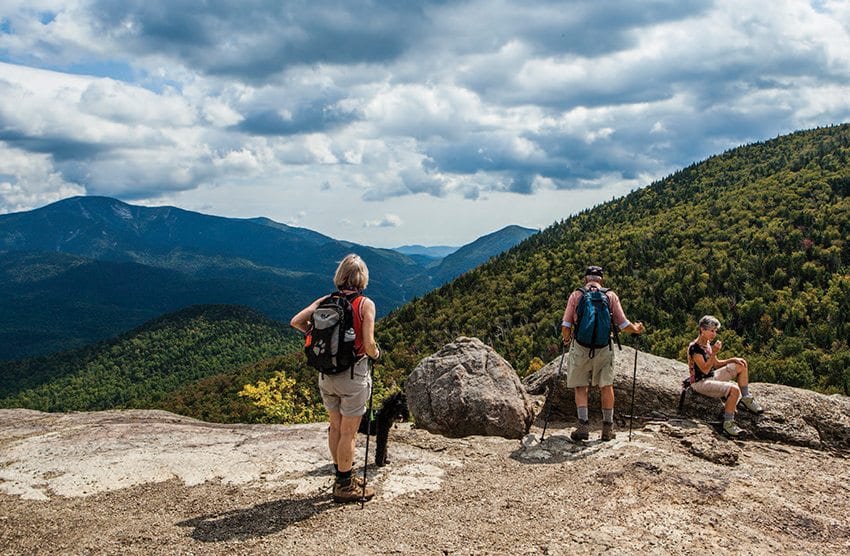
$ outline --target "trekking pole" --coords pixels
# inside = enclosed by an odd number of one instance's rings
[[[366,495],[368,460],[370,432],[371,427],[373,395],[374,390],[372,381],[373,375],[373,361],[370,357],[368,364],[370,380],[370,393],[367,411],[367,414],[369,421],[367,428],[365,451],[363,474],[363,484],[360,502],[361,502],[361,509],[363,509],[366,501]]]
[[[634,416],[635,391],[636,389],[636,379],[637,361],[639,341],[640,336],[636,335],[635,344],[634,348],[635,352],[634,366],[633,377],[633,383],[631,401],[631,407],[629,419],[629,442],[631,442],[632,436],[632,427]]]
[[[568,351],[562,340],[561,351],[561,359],[559,365],[558,371],[553,382],[553,384],[547,395],[545,403],[548,405],[540,441],[541,445],[544,440],[549,418],[551,413],[552,406],[551,399],[553,392],[557,387],[563,365],[564,358],[567,351]]]

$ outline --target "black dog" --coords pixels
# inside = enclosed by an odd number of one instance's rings
[[[398,392],[385,399],[381,407],[374,414],[374,419],[370,420],[368,414],[360,421],[359,432],[376,436],[377,443],[375,458],[375,465],[380,467],[389,463],[387,456],[387,448],[390,429],[395,421],[406,421],[410,418],[406,401],[406,397],[403,392]]]

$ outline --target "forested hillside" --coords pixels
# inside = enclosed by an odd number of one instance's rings
[[[81,348],[141,326],[146,322],[184,307],[201,304],[227,304],[263,307],[265,314],[288,315],[300,287],[315,287],[316,277],[293,275],[286,280],[276,281],[269,275],[267,282],[212,273],[193,276],[171,269],[154,267],[132,262],[99,261],[62,253],[37,253],[13,252],[0,255],[0,360],[12,360]]]
[[[77,350],[44,357],[0,364],[0,407],[24,407],[46,411],[88,411],[117,408],[163,408],[186,407],[186,395],[177,395],[184,387],[222,373],[235,378],[249,382],[258,378],[242,367],[292,350],[299,341],[289,328],[247,308],[234,306],[194,306],[156,320],[113,340]],[[197,416],[225,421],[223,414],[238,414],[246,418],[251,411],[247,402],[233,404],[237,396],[218,392],[222,399],[209,401],[214,407],[193,406]]]
[[[661,356],[683,359],[687,343],[696,336],[696,321],[705,313],[715,314],[723,323],[724,353],[749,357],[752,379],[847,394],[850,378],[850,192],[850,125],[802,132],[738,148],[689,167],[625,197],[598,206],[548,228],[499,257],[422,298],[401,307],[379,323],[378,335],[388,352],[394,375],[410,371],[405,365],[461,334],[482,337],[524,373],[534,357],[550,358],[558,353],[557,327],[567,297],[588,264],[601,264],[606,270],[606,285],[619,291],[629,318],[645,322],[648,330],[641,347]]]
[[[481,237],[473,242],[462,247],[445,257],[431,273],[434,285],[441,285],[465,272],[482,264],[495,255],[503,252],[534,234],[537,230],[512,225]]]

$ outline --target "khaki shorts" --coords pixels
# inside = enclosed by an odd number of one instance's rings
[[[568,373],[567,384],[568,388],[573,388],[587,386],[603,386],[612,385],[614,380],[614,351],[608,347],[596,348],[594,358],[589,358],[590,348],[584,347],[573,341],[568,358]]]
[[[714,376],[697,382],[693,383],[691,387],[695,392],[708,397],[717,398],[722,398],[728,396],[729,391],[735,383],[731,382],[737,378],[739,372],[738,365],[734,363],[729,364],[714,371]]]
[[[372,383],[369,368],[369,357],[363,357],[355,364],[353,380],[350,371],[346,371],[333,375],[319,375],[318,383],[323,403],[329,413],[333,412],[339,413],[343,416],[362,416],[366,411],[366,405],[370,395]]]

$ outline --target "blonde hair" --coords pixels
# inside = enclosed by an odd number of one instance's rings
[[[709,315],[705,315],[700,319],[699,324],[699,328],[707,330],[717,330],[722,326],[719,320],[713,316]]]
[[[351,289],[364,290],[368,284],[369,278],[368,269],[364,261],[357,254],[349,254],[340,262],[334,276],[334,284],[339,289]]]

